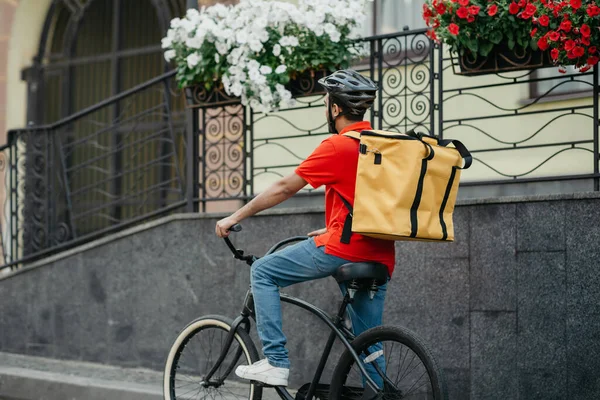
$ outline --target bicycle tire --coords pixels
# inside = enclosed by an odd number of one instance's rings
[[[230,331],[233,321],[227,317],[216,315],[209,315],[197,319],[189,323],[178,335],[170,349],[165,364],[163,379],[163,395],[165,400],[177,400],[178,398],[175,393],[176,385],[175,386],[177,364],[185,347],[193,337],[204,330],[212,329],[226,333]],[[259,360],[258,353],[254,344],[248,333],[242,329],[238,329],[233,341],[232,346],[237,343],[242,351],[241,357],[245,357],[246,364],[251,364]],[[248,385],[250,389],[248,400],[261,400],[262,396],[262,387],[249,382],[240,380],[241,384]],[[221,351],[215,351],[215,362]],[[231,372],[226,378],[226,380],[235,372]],[[200,387],[200,381],[197,386]],[[237,398],[245,398],[245,396]]]
[[[424,365],[430,381],[434,400],[447,400],[447,393],[446,384],[443,372],[429,349],[417,335],[409,330],[403,328],[390,326],[379,326],[365,331],[352,342],[352,346],[359,356],[364,351],[376,343],[387,341],[394,341],[400,343],[408,348],[415,353]],[[346,379],[355,361],[350,352],[346,349],[340,358],[332,376],[330,391],[330,400],[337,400],[352,397],[345,395],[345,387]],[[397,396],[389,396],[393,398],[397,398]],[[387,398],[384,393],[383,399]]]

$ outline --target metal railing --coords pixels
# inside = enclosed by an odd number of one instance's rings
[[[9,132],[9,143],[0,150],[0,171],[5,180],[6,196],[3,200],[1,265],[13,268],[142,221],[169,213],[207,211],[214,202],[247,200],[280,176],[290,172],[328,135],[322,94],[315,93],[315,78],[299,82],[306,95],[299,96],[297,105],[268,115],[258,115],[235,101],[221,106],[185,107],[182,92],[175,89],[173,71],[50,125],[30,127]],[[560,180],[587,179],[593,181],[593,190],[598,190],[599,102],[598,67],[586,74],[556,78],[540,76],[535,71],[498,74],[469,78],[454,75],[452,61],[440,46],[429,41],[424,29],[362,39],[368,57],[355,61],[355,67],[380,84],[378,100],[368,116],[375,128],[402,132],[413,128],[426,133],[459,139],[471,149],[476,162],[463,179],[465,186]],[[590,88],[581,99],[561,103],[554,93],[573,84]],[[547,86],[545,90],[535,90],[541,83]]]
[[[185,115],[180,93],[174,90],[174,72],[170,72],[52,124],[10,131],[3,152],[7,187],[2,227],[2,252],[4,267],[13,267],[45,256],[152,217],[183,209],[186,204],[184,180],[188,163],[185,163]]]

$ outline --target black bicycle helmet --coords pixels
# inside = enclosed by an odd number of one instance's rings
[[[345,109],[347,114],[360,115],[364,115],[368,109],[372,106],[377,96],[378,86],[370,79],[352,70],[340,70],[318,81],[333,98],[339,102],[341,106]]]

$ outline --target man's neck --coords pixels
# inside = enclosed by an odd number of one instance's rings
[[[352,121],[348,120],[345,118],[341,119],[343,120],[336,121],[336,128],[338,133],[343,131],[345,128],[358,122],[360,121]]]

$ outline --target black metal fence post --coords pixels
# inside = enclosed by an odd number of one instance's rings
[[[185,161],[186,169],[186,212],[191,213],[197,212],[198,210],[196,199],[198,191],[199,178],[198,165],[198,109],[186,109],[186,141],[186,157]]]
[[[594,179],[594,191],[600,191],[600,178],[597,176],[600,172],[600,165],[599,167],[600,157],[599,135],[600,121],[600,94],[599,81],[600,69],[598,65],[594,65],[593,92],[593,96],[594,112],[593,110],[594,126],[594,173],[596,176]]]

